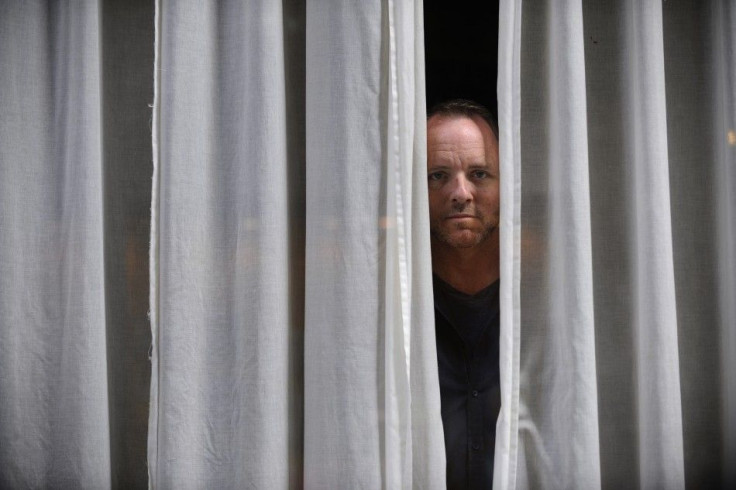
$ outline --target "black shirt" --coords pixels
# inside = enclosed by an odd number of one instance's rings
[[[447,460],[447,489],[492,489],[496,422],[500,408],[499,343],[499,280],[476,294],[468,295],[458,291],[434,275],[434,292],[436,335],[441,401],[441,408]]]

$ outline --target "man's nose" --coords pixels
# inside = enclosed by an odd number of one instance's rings
[[[472,200],[471,184],[463,174],[457,176],[455,180],[455,184],[452,190],[451,196],[453,203],[466,203]]]

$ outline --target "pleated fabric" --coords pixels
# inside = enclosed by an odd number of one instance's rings
[[[99,60],[100,48],[97,36],[98,7],[95,3],[76,5],[18,2],[4,5],[0,21],[0,63],[4,67],[0,72],[0,200],[0,399],[0,486],[9,488],[59,486],[86,488],[109,488],[110,462],[106,354],[103,240],[103,222]]]
[[[497,83],[499,136],[500,204],[499,242],[500,246],[500,274],[501,280],[499,294],[500,314],[499,365],[500,373],[501,407],[497,423],[494,462],[494,489],[516,489],[519,466],[520,338],[521,304],[520,300],[521,256],[521,103],[520,86],[521,66],[522,0],[499,1],[498,79]]]
[[[372,1],[347,6],[316,2],[307,4],[307,200],[305,363],[305,487],[310,488],[407,488],[413,485],[427,488],[444,487],[444,455],[439,406],[428,241],[422,25],[421,2]]]
[[[150,118],[153,27],[153,4],[138,0],[123,3],[106,1],[72,2],[0,1],[0,246],[0,488],[139,488],[146,485],[146,429],[148,398],[150,328],[147,316],[148,277],[147,266],[150,201]]]
[[[154,109],[154,170],[151,261],[151,310],[154,342],[149,433],[149,469],[152,488],[399,488],[444,486],[444,456],[434,342],[426,184],[423,42],[421,2],[385,1],[348,5],[290,2],[159,2],[157,6],[156,101]]]
[[[152,488],[284,488],[300,482],[301,421],[302,256],[298,244],[303,241],[304,228],[298,205],[303,186],[304,161],[298,150],[299,130],[288,135],[287,119],[304,114],[298,108],[290,115],[286,92],[286,27],[280,2],[194,2],[158,2],[157,19],[154,181],[152,268],[153,379],[149,432],[149,480]]]
[[[499,43],[499,105],[503,193],[502,211],[521,231],[519,237],[502,234],[502,270],[514,274],[502,299],[502,342],[506,341],[509,359],[501,364],[506,405],[499,420],[499,433],[511,432],[497,443],[496,484],[497,488],[726,488],[733,480],[734,422],[732,367],[736,326],[734,319],[734,154],[734,14],[730,2],[600,2],[596,1],[528,2],[501,1]],[[521,257],[518,273],[512,268],[518,252]],[[518,446],[514,442],[514,424],[518,424]]]
[[[712,144],[712,164],[709,183],[715,192],[710,199],[704,199],[705,203],[715,202],[714,230],[716,238],[715,252],[711,257],[710,270],[718,270],[716,287],[717,307],[700,313],[714,315],[720,328],[717,334],[701,333],[698,338],[708,338],[708,344],[717,343],[720,349],[720,359],[710,364],[711,373],[710,382],[703,386],[693,378],[690,383],[693,388],[693,404],[697,406],[697,399],[708,397],[717,408],[701,415],[715,421],[704,438],[697,424],[685,424],[685,435],[692,434],[692,439],[700,443],[709,436],[723,444],[722,460],[717,462],[725,467],[723,488],[736,487],[736,468],[731,462],[736,461],[736,377],[729,374],[736,372],[736,273],[736,213],[736,30],[736,6],[726,0],[717,2],[700,14],[708,22],[707,27],[712,33],[706,48],[709,56],[703,58],[708,71],[706,83],[697,87],[712,117],[712,126],[702,134],[705,145]],[[711,460],[697,451],[694,443],[690,454],[693,459],[698,458],[705,469],[715,466]],[[697,331],[698,325],[693,323],[691,331]],[[697,365],[701,359],[693,359],[693,365]],[[693,174],[700,170],[694,165]],[[713,396],[715,391],[721,396]],[[673,32],[672,38],[678,39]]]

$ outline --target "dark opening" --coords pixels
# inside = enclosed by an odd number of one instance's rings
[[[496,83],[497,79],[498,23],[498,0],[490,0],[482,2],[455,3],[425,0],[424,5],[425,48],[427,106],[428,110],[437,103],[448,99],[461,98],[470,99],[482,104],[497,115]]]

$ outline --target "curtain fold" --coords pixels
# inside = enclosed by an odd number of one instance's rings
[[[520,366],[519,423],[518,479],[504,488],[680,488],[727,487],[734,442],[730,367],[735,325],[731,312],[733,301],[733,207],[732,146],[728,138],[733,119],[732,39],[733,21],[728,2],[628,2],[620,4],[592,1],[524,5],[521,32],[516,41],[511,31],[501,29],[499,44],[521,45],[519,85],[502,85],[508,65],[499,64],[499,107],[521,104],[520,159],[514,171],[522,173],[521,202],[503,201],[520,212],[521,238],[520,296],[518,302],[505,298],[501,309],[520,310]],[[501,2],[501,10],[519,8],[518,2]],[[501,110],[501,125],[513,123]]]
[[[63,4],[40,2],[4,3],[0,21],[0,109],[0,200],[0,377],[0,487],[73,486],[83,488],[108,488],[110,484],[110,446],[105,319],[103,211],[100,102],[100,47],[97,35],[99,10],[97,3]]]
[[[302,195],[303,160],[288,150],[300,135],[287,135],[287,107],[285,69],[284,17],[280,2],[158,2],[157,123],[154,129],[157,138],[155,254],[151,261],[158,281],[151,309],[155,318],[153,362],[155,369],[149,445],[150,480],[153,488],[243,487],[280,488],[299,485],[300,475],[301,432],[300,346],[301,342],[301,289],[293,283],[301,279],[302,257],[289,243],[303,240],[303,228],[294,199]]]
[[[736,271],[736,34],[733,29],[736,24],[736,8],[730,1],[715,2],[708,18],[709,23],[712,27],[713,38],[711,54],[712,84],[709,88],[712,94],[710,105],[713,109],[715,122],[710,142],[714,146],[715,164],[714,174],[716,201],[717,262],[722,271]],[[736,273],[720,274],[717,288],[720,329],[719,336],[721,361],[718,367],[721,373],[736,373]],[[724,472],[724,488],[736,487],[736,467],[727,464],[736,460],[736,376],[724,374],[719,387],[723,395],[720,399],[721,414],[718,420],[722,427]]]
[[[425,173],[423,74],[420,2],[372,1],[350,6],[315,2],[307,4],[307,208],[305,356],[305,486],[309,488],[373,487],[406,488],[414,484],[431,488],[444,485],[443,447],[433,335],[433,308],[428,295],[431,285],[428,245],[411,246],[414,237],[428,237]]]
[[[108,488],[146,485],[145,444],[149,368],[147,357],[150,333],[146,312],[148,223],[150,200],[150,47],[153,39],[152,4],[132,0],[123,5],[108,0],[84,2],[0,1],[0,254],[0,488]]]
[[[353,482],[358,486],[378,487],[386,471],[380,463],[388,443],[382,415],[394,395],[386,384],[385,331],[379,327],[386,321],[381,300],[385,278],[382,262],[387,258],[379,240],[386,240],[379,227],[381,217],[385,216],[386,196],[381,180],[385,177],[385,128],[373,122],[386,120],[385,91],[381,89],[387,73],[382,68],[382,11],[380,2],[373,1],[354,6],[312,2],[307,5],[306,72],[307,183],[306,212],[308,222],[306,244],[305,374],[305,486],[311,488],[339,488]],[[398,432],[397,421],[389,429]]]
[[[157,81],[154,133],[155,155],[151,306],[154,337],[149,459],[153,488],[219,486],[335,488],[357,486],[396,488],[444,485],[443,449],[433,334],[429,246],[412,246],[414,238],[428,236],[425,173],[423,72],[420,3],[376,1],[348,7],[309,2],[303,11],[297,2],[225,2],[208,3],[158,2]],[[293,24],[304,25],[304,37],[288,36],[284,29]],[[291,65],[302,53],[303,71]],[[305,111],[307,120],[293,120]]]
[[[496,429],[496,441],[494,461],[494,488],[512,489],[517,487],[519,454],[520,326],[521,317],[520,302],[521,232],[521,124],[521,101],[520,92],[521,56],[522,0],[499,1],[498,80],[497,87],[499,128],[503,128],[499,135],[500,203],[499,239],[500,243],[500,274],[501,280],[499,293],[500,317],[499,359],[501,398],[502,402]]]
[[[539,158],[527,158],[522,148],[522,188],[524,193],[535,192],[546,195],[546,206],[535,218],[543,221],[538,231],[545,239],[542,263],[522,268],[522,306],[529,300],[529,307],[522,311],[521,363],[522,368],[519,437],[525,453],[537,455],[539,462],[520,473],[532,488],[546,484],[556,488],[597,488],[601,482],[598,458],[597,389],[595,354],[595,327],[593,287],[587,121],[585,91],[585,63],[582,2],[572,1],[551,4],[539,14],[541,35],[547,39],[542,76],[547,86],[534,95],[544,102],[536,105],[534,117],[546,129],[526,138],[537,140],[537,148],[544,148],[544,155]],[[522,198],[522,226],[524,226],[524,203]]]
[[[625,120],[627,145],[626,161],[630,162],[628,189],[630,257],[633,271],[629,286],[633,294],[632,325],[635,331],[634,342],[637,389],[640,484],[645,488],[684,488],[684,476],[677,319],[671,221],[669,166],[667,146],[667,128],[662,9],[660,4],[652,2],[627,2],[624,13],[627,58],[624,109],[628,115]]]

